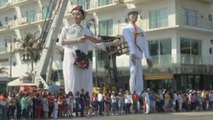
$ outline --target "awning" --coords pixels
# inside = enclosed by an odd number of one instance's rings
[[[145,80],[169,80],[174,78],[174,74],[145,74],[144,77]]]
[[[33,83],[25,83],[24,81],[24,84],[22,80],[19,79],[21,78],[18,78],[14,80],[8,83],[7,82],[7,86],[37,86]]]

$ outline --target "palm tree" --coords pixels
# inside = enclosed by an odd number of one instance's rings
[[[0,74],[8,74],[8,68],[4,67],[0,67]]]
[[[34,69],[34,59],[36,50],[38,43],[38,39],[36,35],[37,32],[33,34],[31,33],[26,33],[26,37],[25,35],[24,39],[19,40],[15,40],[20,43],[21,43],[21,44],[20,48],[15,50],[14,52],[21,52],[25,53],[23,55],[23,61],[31,61],[31,73]]]

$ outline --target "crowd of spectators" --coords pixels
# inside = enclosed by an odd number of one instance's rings
[[[159,112],[181,112],[194,111],[213,110],[213,90],[187,90],[181,91],[167,90],[163,89],[161,90],[155,91],[148,89],[145,90],[140,93],[135,92],[131,93],[127,90],[112,90],[108,89],[103,92],[103,89],[99,89],[99,92],[90,94],[87,90],[85,92],[83,88],[75,93],[70,92],[66,94],[61,90],[56,93],[50,93],[46,90],[38,90],[31,93],[27,92],[17,92],[19,93],[12,92],[4,93],[0,93],[0,110],[1,120],[14,119],[29,119],[62,118],[69,118],[91,116],[100,116],[131,114],[145,113],[147,114]],[[146,105],[148,102],[148,106]]]

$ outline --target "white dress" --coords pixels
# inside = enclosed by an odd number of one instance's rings
[[[82,89],[91,93],[93,85],[92,74],[92,69],[91,60],[89,66],[89,68],[88,69],[84,69],[78,68],[75,64],[74,66],[74,62],[77,56],[76,55],[75,50],[80,50],[86,54],[88,54],[89,46],[96,47],[101,49],[105,49],[104,48],[103,44],[97,45],[87,40],[86,42],[82,43],[73,44],[67,45],[63,45],[64,49],[63,69],[64,81],[65,93],[69,93],[71,90],[75,95],[76,91],[80,91]],[[78,25],[74,24],[75,25],[67,26],[63,27],[61,34],[60,33],[59,43],[63,44],[62,43],[64,39],[76,40],[78,38],[84,36],[82,35],[94,36],[92,32],[88,29]]]

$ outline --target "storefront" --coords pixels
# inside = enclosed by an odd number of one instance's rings
[[[2,76],[1,78],[0,76],[0,92],[6,92],[7,91],[7,87],[8,77],[6,77]]]
[[[163,74],[145,74],[144,76],[145,84],[147,85],[145,86],[154,90],[164,89],[168,89],[172,88],[173,84],[172,85],[174,78],[174,74],[169,74],[171,73],[166,74],[167,73]]]
[[[145,85],[147,87],[154,89],[169,89],[171,88],[175,90],[179,90],[194,89],[198,90],[207,89],[212,89],[213,87],[213,75],[212,70],[213,72],[213,66],[199,65],[180,65],[180,66],[171,68],[172,73],[147,73],[144,75]]]

